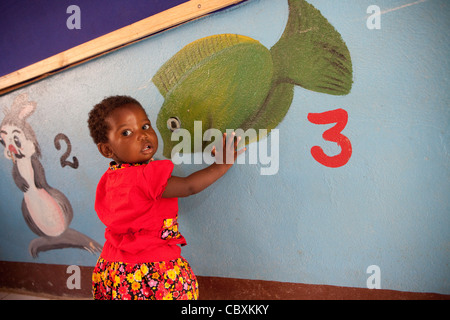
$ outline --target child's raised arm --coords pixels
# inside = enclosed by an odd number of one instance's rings
[[[238,151],[236,149],[241,138],[239,136],[236,140],[233,132],[232,136],[227,141],[226,133],[223,134],[223,152],[218,153],[213,149],[216,158],[220,160],[206,168],[198,171],[186,177],[178,177],[174,176],[170,177],[162,197],[166,198],[185,197],[195,194],[205,189],[216,181],[228,171],[234,163],[238,155],[244,152],[246,149],[244,148]]]

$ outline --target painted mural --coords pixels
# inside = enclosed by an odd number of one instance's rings
[[[268,49],[258,41],[247,36],[234,34],[219,34],[197,40],[187,45],[162,66],[151,79],[166,99],[158,115],[157,125],[164,142],[163,156],[170,158],[173,145],[171,134],[176,128],[186,128],[194,135],[194,121],[203,121],[205,130],[214,128],[223,131],[230,128],[253,129],[273,129],[282,121],[289,109],[293,98],[295,85],[314,91],[335,95],[344,95],[350,92],[352,84],[352,67],[350,53],[341,36],[319,11],[304,0],[289,0],[289,18],[282,36],[272,48]],[[10,110],[5,108],[5,116],[1,124],[1,144],[5,147],[4,156],[13,162],[12,177],[16,185],[24,194],[21,210],[28,227],[40,237],[29,243],[29,252],[34,259],[40,252],[65,248],[79,248],[95,253],[101,249],[101,245],[85,235],[68,227],[73,217],[73,209],[67,197],[60,191],[48,185],[43,167],[39,160],[41,156],[40,147],[33,130],[26,120],[36,109],[36,102],[28,100],[27,93],[16,97]],[[62,149],[60,141],[64,141],[67,148],[60,160],[61,167],[78,168],[79,164],[77,157],[72,157],[72,161],[67,160],[71,153],[71,142],[65,134],[60,133],[55,136],[54,143],[56,150]],[[344,165],[351,157],[347,153]],[[330,142],[334,139],[325,136]],[[324,160],[328,157],[322,152]]]
[[[313,91],[336,95],[344,95],[350,92],[352,84],[352,65],[349,51],[340,34],[315,7],[303,0],[289,0],[289,18],[283,34],[276,44],[268,49],[258,41],[247,36],[234,34],[219,34],[197,40],[187,45],[162,66],[152,79],[165,100],[157,118],[157,127],[164,141],[164,156],[169,158],[174,143],[171,139],[172,132],[179,128],[184,128],[194,135],[194,121],[203,121],[203,131],[213,128],[223,131],[230,128],[250,129],[273,129],[283,120],[291,105],[296,85]]]
[[[4,156],[13,161],[12,172],[12,178],[19,190],[23,191],[23,200],[21,206],[21,210],[26,223],[33,233],[39,236],[31,241],[28,249],[31,256],[36,258],[40,252],[57,249],[70,248],[78,248],[86,250],[92,253],[99,252],[101,247],[98,243],[87,236],[69,227],[73,216],[73,210],[69,200],[61,191],[50,186],[47,182],[44,168],[40,162],[41,150],[34,131],[26,120],[36,111],[37,103],[29,100],[27,94],[21,94],[16,97],[10,109],[4,108],[5,115],[0,125],[0,142],[4,148]],[[63,134],[58,134],[55,138],[55,146],[59,151],[61,147],[60,140],[64,140],[67,145],[67,149],[61,159],[61,166],[69,165],[73,168],[78,168],[78,159],[74,157],[72,162],[66,160],[70,150],[70,140]]]
[[[238,5],[182,25],[53,75],[0,97],[1,142],[4,148],[0,163],[0,260],[94,267],[104,236],[104,228],[94,211],[95,187],[108,165],[91,140],[86,123],[91,107],[109,95],[131,95],[144,106],[162,144],[155,158],[165,159],[178,141],[171,141],[172,132],[181,127],[192,132],[194,120],[202,120],[203,129],[271,129],[266,138],[260,136],[247,147],[273,146],[272,136],[278,131],[279,169],[274,175],[261,175],[262,162],[237,164],[218,182],[200,194],[179,200],[179,227],[187,241],[182,253],[197,274],[203,276],[342,286],[424,292],[450,293],[450,193],[449,149],[450,103],[448,54],[450,47],[448,16],[450,5],[447,0],[348,0],[344,1],[300,0],[249,0]],[[182,163],[175,166],[174,175],[188,175],[204,165]]]

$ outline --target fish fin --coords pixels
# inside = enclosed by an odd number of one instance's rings
[[[289,16],[287,25],[279,41],[270,49],[274,63],[274,71],[280,80],[300,86],[313,91],[336,95],[344,95],[350,92],[352,85],[352,64],[349,51],[340,34],[315,7],[303,0],[289,0]]]
[[[225,49],[241,43],[257,42],[258,41],[245,36],[233,34],[220,34],[199,39],[189,44],[184,47],[164,64],[160,68],[153,77],[152,80],[162,95],[165,97],[168,92],[179,83],[180,79],[186,76],[200,64],[204,63],[209,58]]]
[[[265,100],[257,112],[253,114],[242,123],[241,127],[245,130],[252,128],[256,130],[262,129],[266,129],[270,130],[274,128],[283,120],[291,105],[294,93],[294,85],[289,83],[273,83],[271,88]],[[262,137],[258,137],[259,140]]]

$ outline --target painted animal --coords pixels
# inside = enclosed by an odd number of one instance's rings
[[[5,109],[5,116],[0,125],[0,143],[5,147],[4,152],[5,157],[13,161],[12,174],[13,179],[18,188],[24,193],[21,209],[25,220],[29,228],[40,237],[32,240],[29,245],[29,252],[35,259],[40,252],[54,249],[69,248],[79,248],[84,249],[92,253],[100,251],[101,247],[96,241],[77,231],[69,228],[73,215],[73,210],[69,201],[62,192],[52,187],[47,183],[44,169],[40,161],[41,151],[33,129],[26,120],[35,110],[36,102],[29,101],[26,93],[16,97],[10,110]]]
[[[304,0],[289,0],[289,17],[285,30],[278,42],[269,50],[258,41],[242,35],[228,34],[213,35],[193,42],[184,47],[163,65],[151,79],[165,99],[157,118],[157,126],[164,142],[163,156],[170,157],[173,146],[179,142],[170,140],[172,132],[179,128],[188,129],[192,136],[194,130],[194,120],[202,120],[203,131],[215,127],[223,132],[227,129],[273,129],[282,121],[289,109],[293,98],[295,85],[318,92],[336,95],[344,95],[350,92],[352,84],[352,65],[349,51],[341,36],[320,12]],[[204,147],[210,142],[205,142]]]

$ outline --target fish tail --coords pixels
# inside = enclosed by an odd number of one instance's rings
[[[290,83],[313,91],[336,95],[344,95],[350,92],[353,81],[352,63],[349,51],[340,34],[315,7],[303,0],[289,0],[289,18],[285,29],[279,41],[270,49],[274,65],[274,72],[278,82]]]

